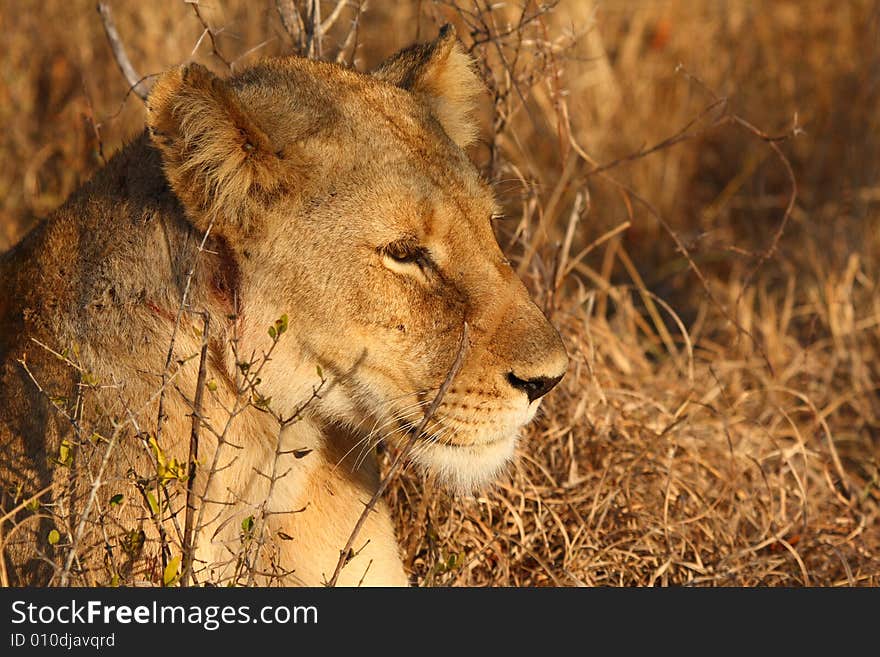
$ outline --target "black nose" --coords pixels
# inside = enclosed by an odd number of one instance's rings
[[[511,372],[507,376],[508,381],[513,387],[526,393],[530,403],[535,400],[547,394],[563,378],[562,375],[555,377],[540,377],[529,379],[521,379]]]

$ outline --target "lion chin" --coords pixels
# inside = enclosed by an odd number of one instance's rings
[[[440,418],[438,423],[448,428],[448,433],[443,433],[440,439],[420,439],[414,450],[413,460],[423,472],[434,474],[442,486],[455,496],[472,496],[496,482],[508,468],[513,460],[522,429],[532,420],[540,403],[540,399],[520,409],[501,413],[478,425],[468,425],[458,426],[448,418]]]
[[[472,495],[498,479],[512,462],[519,435],[515,433],[486,443],[465,445],[434,442],[419,449],[413,459],[424,471],[434,473],[442,485],[455,495],[464,496]]]

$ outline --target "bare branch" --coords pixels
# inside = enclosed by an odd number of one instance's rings
[[[304,25],[302,17],[293,0],[276,0],[275,5],[283,26],[285,30],[292,40],[296,48],[301,51],[303,48],[303,41]]]
[[[97,498],[97,494],[103,483],[102,478],[116,444],[123,425],[119,425],[109,439],[104,455],[97,473],[91,485],[86,503],[76,528],[75,533],[71,538],[71,543],[65,564],[61,574],[60,586],[64,587],[68,585],[70,573],[74,561],[77,556],[77,546],[81,541],[89,516]]]
[[[186,279],[180,303],[178,307],[161,378],[162,384],[158,401],[158,412],[156,434],[156,441],[159,442],[164,419],[164,397],[169,370],[174,353],[176,338],[182,315],[187,306],[191,284],[201,253],[205,250],[205,246],[213,227],[214,217],[212,217],[202,237]]]
[[[344,63],[349,67],[353,67],[358,47],[358,40],[360,29],[360,22],[361,16],[367,7],[367,0],[361,0],[357,3],[355,14],[352,20],[348,31],[342,43],[339,47],[335,62],[340,64]],[[351,54],[346,63],[345,61],[345,52],[351,47]]]
[[[30,504],[44,495],[52,489],[53,485],[52,483],[31,496],[25,499],[7,512],[0,518],[0,527],[6,521],[12,519],[21,510],[25,508]],[[0,551],[2,551],[3,543],[4,542],[0,541]]]
[[[320,0],[309,0],[309,8],[307,18],[305,24],[305,31],[306,35],[305,42],[304,55],[311,59],[320,59],[322,56],[322,47],[323,35],[321,17],[321,9]]]
[[[336,5],[329,16],[321,23],[321,33],[326,34],[333,26],[343,11],[349,4],[348,0],[338,0]]]
[[[193,492],[195,481],[199,450],[199,441],[201,425],[202,403],[205,385],[209,324],[210,316],[206,311],[203,315],[203,326],[202,341],[198,374],[192,414],[192,425],[189,448],[183,544],[182,548],[184,556],[182,564],[181,586],[187,586],[192,575],[192,563],[194,555],[191,544],[194,510]]]
[[[196,17],[201,24],[204,30],[203,36],[207,35],[211,45],[213,55],[218,59],[230,70],[233,68],[232,63],[220,52],[215,38],[219,31],[211,28],[202,15],[199,8],[199,0],[185,0],[186,3],[191,5]]]
[[[703,121],[706,117],[716,109],[720,107],[724,108],[724,112],[704,130],[708,130],[726,122],[728,118],[726,111],[728,99],[724,97],[717,97],[696,116],[689,121],[684,127],[674,134],[649,147],[644,147],[635,152],[629,154],[602,165],[596,165],[584,174],[586,178],[610,170],[622,164],[643,158],[651,154],[668,148],[681,142],[703,135],[705,131],[697,132],[692,132],[692,128]]]
[[[116,62],[123,76],[134,93],[144,101],[146,100],[151,86],[146,82],[147,78],[141,77],[135,70],[129,59],[114,22],[109,6],[100,1],[97,6],[105,32]]]

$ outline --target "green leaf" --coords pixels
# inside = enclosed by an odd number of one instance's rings
[[[244,533],[249,534],[252,532],[255,523],[254,516],[252,515],[247,517],[242,521],[241,526]]]
[[[274,324],[268,328],[268,333],[274,342],[278,340],[282,334],[286,332],[288,327],[288,316],[285,314],[275,321]]]
[[[110,498],[109,505],[110,507],[117,506],[122,504],[124,498],[123,494],[116,494]]]
[[[181,558],[179,554],[170,560],[166,566],[163,575],[163,582],[165,586],[172,586],[178,581],[178,574]]]
[[[316,368],[317,375],[323,380],[324,378],[323,371],[320,365],[317,365]]]
[[[266,409],[270,406],[272,398],[261,395],[259,393],[255,393],[252,399],[252,403],[258,408],[262,409]]]
[[[58,462],[64,466],[69,466],[72,464],[73,458],[72,444],[68,440],[64,439],[60,443]]]
[[[52,529],[48,535],[48,543],[51,545],[56,545],[60,540],[60,534],[57,529]]]
[[[63,410],[66,406],[67,402],[67,398],[63,396],[53,395],[49,395],[48,397],[50,401],[54,405],[58,408]]]
[[[206,387],[209,391],[214,392],[216,391],[218,386],[217,385],[216,381],[212,380],[208,382]]]
[[[151,491],[146,491],[146,495],[150,509],[153,515],[158,515],[159,511],[159,506],[154,496]]]
[[[121,537],[120,543],[122,548],[126,555],[133,559],[134,559],[139,555],[146,540],[146,533],[142,530],[132,530]]]

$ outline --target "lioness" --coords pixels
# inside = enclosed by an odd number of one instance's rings
[[[559,335],[528,296],[495,240],[490,220],[496,210],[492,192],[462,150],[477,133],[471,113],[481,87],[471,61],[447,26],[433,42],[404,49],[369,74],[295,57],[268,59],[223,80],[196,64],[175,68],[158,79],[148,99],[148,128],[0,261],[0,474],[5,510],[16,512],[3,526],[3,578],[14,584],[178,583],[207,583],[320,585],[330,579],[351,530],[379,483],[374,450],[376,439],[408,440],[460,353],[460,370],[412,450],[414,460],[457,491],[468,491],[491,480],[512,456],[518,430],[534,416],[540,400],[562,377],[568,360]],[[388,510],[381,504],[370,514],[337,581],[342,585],[407,585]]]

